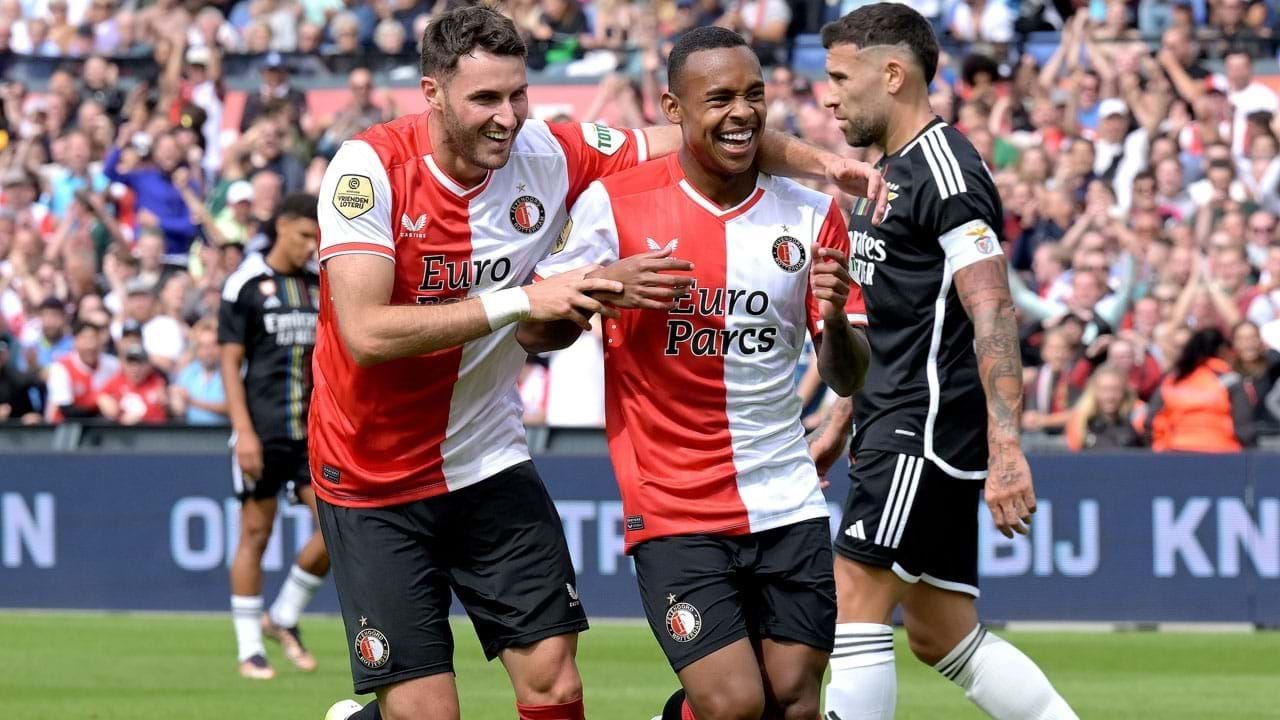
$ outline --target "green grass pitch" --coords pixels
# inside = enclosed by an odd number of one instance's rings
[[[7,720],[227,720],[235,718],[320,720],[331,702],[351,695],[346,645],[338,619],[314,616],[304,621],[306,638],[320,660],[320,670],[307,676],[286,665],[276,646],[267,646],[279,677],[267,682],[241,680],[236,673],[230,617],[200,616],[30,613],[0,613],[0,718]],[[1062,633],[1009,633],[1001,633],[1037,660],[1082,718],[1203,719],[1280,718],[1280,634]],[[592,720],[649,720],[676,684],[647,628],[639,623],[598,621],[581,641],[579,658],[586,689],[587,713]],[[456,624],[458,678],[465,720],[511,720],[514,716],[512,696],[500,665],[484,663],[468,622]],[[957,688],[911,657],[901,634],[897,641],[900,684],[897,718],[905,720],[982,718]]]

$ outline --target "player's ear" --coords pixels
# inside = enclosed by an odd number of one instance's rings
[[[420,80],[420,85],[424,98],[433,111],[439,110],[443,107],[444,101],[443,95],[444,91],[444,84],[432,76],[423,76]]]
[[[907,69],[901,61],[892,57],[886,61],[884,69],[885,86],[886,90],[889,94],[897,94],[905,86]]]
[[[678,98],[668,91],[663,93],[660,101],[663,113],[669,123],[677,125],[681,124],[682,120],[682,114]]]

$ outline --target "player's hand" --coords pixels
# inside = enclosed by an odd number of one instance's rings
[[[622,293],[626,287],[617,280],[586,276],[600,269],[600,265],[591,265],[562,273],[524,287],[530,303],[530,320],[541,322],[561,320],[572,320],[584,330],[590,330],[590,316],[596,313],[612,318],[619,317],[617,310],[592,297],[589,293]]]
[[[831,468],[845,451],[845,438],[840,437],[838,433],[829,432],[827,427],[821,426],[807,437],[808,448],[817,470],[821,488],[825,489],[830,484],[827,476]]]
[[[872,225],[879,225],[884,218],[888,201],[888,187],[879,171],[870,164],[846,158],[839,158],[827,166],[826,173],[828,181],[834,183],[844,192],[851,195],[870,198],[874,203],[874,211],[872,215]]]
[[[693,264],[689,261],[672,257],[675,247],[668,247],[624,258],[590,273],[588,277],[609,279],[622,283],[624,290],[619,293],[595,293],[594,297],[616,308],[627,308],[666,311],[673,307],[675,301],[687,295],[693,282],[692,278],[669,273],[693,270]]]
[[[1015,532],[1024,535],[1028,533],[1032,515],[1036,509],[1036,500],[1029,465],[1020,448],[1014,444],[992,449],[989,462],[989,474],[985,484],[984,495],[996,527],[1006,538],[1012,538]]]
[[[263,469],[263,450],[258,436],[252,432],[238,432],[236,435],[235,452],[238,465],[243,476],[255,481],[261,477]]]
[[[848,260],[844,253],[834,248],[820,246],[814,242],[812,249],[814,260],[811,270],[811,281],[812,291],[819,304],[819,316],[825,321],[830,323],[846,321],[845,307],[853,281],[848,269]]]

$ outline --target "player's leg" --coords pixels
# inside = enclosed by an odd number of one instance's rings
[[[233,480],[237,496],[241,503],[238,540],[230,571],[231,602],[240,674],[249,679],[270,679],[276,674],[267,661],[260,622],[263,609],[261,561],[271,534],[277,509],[276,492],[279,488],[267,480],[256,481],[243,477],[233,457]]]
[[[268,614],[262,617],[263,633],[280,643],[288,659],[299,669],[307,672],[314,671],[317,666],[316,660],[303,643],[298,625],[300,616],[322,583],[329,570],[329,560],[318,525],[298,554],[280,591]],[[294,444],[277,449],[264,448],[264,467],[268,462],[288,476],[290,499],[307,504],[316,522],[316,500],[310,485],[310,473],[305,444]]]
[[[764,710],[765,696],[756,648],[750,633],[750,618],[739,583],[744,570],[740,562],[741,541],[730,538],[697,535],[659,538],[642,543],[632,550],[641,598],[650,627],[684,688],[684,698],[673,696],[663,717],[675,716],[683,720],[712,720],[720,718],[760,718]]]
[[[851,470],[852,487],[844,506],[844,516],[834,544],[837,556],[834,564],[838,609],[834,648],[831,659],[831,679],[826,690],[826,719],[831,720],[887,720],[894,716],[897,690],[891,615],[909,586],[892,571],[897,555],[898,528],[905,525],[912,499],[911,487],[915,476],[915,459],[898,453],[863,449]]]
[[[481,483],[448,494],[451,509],[440,537],[448,539],[445,550],[451,586],[469,615],[488,659],[501,658],[515,692],[518,716],[525,720],[581,720],[584,715],[581,680],[576,664],[577,633],[587,629],[586,616],[576,590],[576,577],[557,510],[531,462],[526,461],[503,471]]]
[[[923,582],[911,588],[903,602],[904,617],[913,653],[963,689],[971,701],[996,720],[1073,720],[1077,717],[1033,660],[1009,643],[997,637],[979,623],[972,596],[936,587]]]
[[[319,522],[329,552],[347,638],[354,688],[357,693],[377,692],[378,700],[351,717],[363,720],[380,717],[390,720],[459,720],[459,711],[452,666],[453,641],[448,619],[451,600],[447,575],[439,552],[438,515],[448,514],[447,496],[388,508],[345,508],[317,502]]]
[[[774,720],[813,720],[819,714],[822,680],[832,651],[837,615],[837,605],[829,524],[825,517],[763,532],[754,536],[756,555],[751,571],[756,595],[749,608],[758,635],[763,638],[759,649],[767,706],[765,717]]]
[[[917,501],[918,508],[903,540],[903,572],[918,580],[903,597],[904,620],[913,654],[963,688],[971,701],[997,720],[1054,720],[1076,717],[1032,660],[979,625],[975,602],[979,594],[977,566],[978,517],[981,482],[953,479],[931,465],[925,471]]]

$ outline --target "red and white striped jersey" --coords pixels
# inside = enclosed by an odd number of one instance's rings
[[[611,454],[624,505],[626,547],[657,537],[687,534],[749,534],[828,514],[803,434],[795,374],[807,332],[820,333],[818,306],[809,286],[813,243],[849,252],[849,238],[844,220],[832,198],[789,181],[761,174],[752,195],[737,207],[721,210],[686,181],[676,155],[593,183],[574,206],[565,242],[536,268],[541,276],[667,247],[694,265],[692,295],[667,313],[631,310],[605,323],[606,425]],[[854,286],[846,310],[851,323],[866,324],[860,290]]]
[[[632,166],[647,157],[643,132],[617,130],[589,124],[550,124],[529,119],[516,138],[509,162],[472,189],[461,187],[434,163],[426,113],[377,125],[340,147],[320,186],[320,261],[351,253],[374,253],[396,263],[392,305],[448,303],[528,283],[537,262],[549,252],[566,218],[568,205],[595,179]],[[391,505],[434,496],[474,484],[529,458],[515,382],[526,355],[515,339],[514,325],[459,347],[362,368],[354,362],[339,332],[326,274],[322,272],[320,309],[314,358],[314,387],[309,419],[310,464],[316,494],[334,505],[365,507]]]

